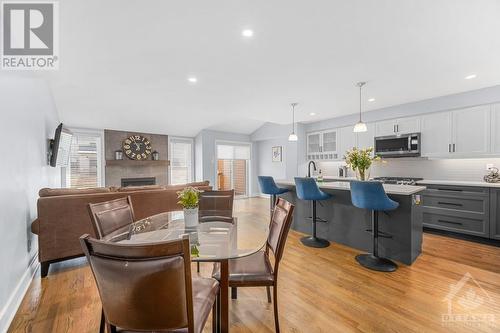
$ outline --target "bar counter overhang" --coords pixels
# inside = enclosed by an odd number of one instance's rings
[[[420,214],[418,195],[421,191],[425,190],[425,186],[401,185],[384,184],[384,188],[389,197],[399,203],[399,207],[393,211],[379,213],[379,256],[395,260],[407,265],[411,265],[421,253],[423,228]],[[349,181],[329,181],[318,183],[319,189],[334,196],[330,199],[317,203],[317,216],[328,222],[317,222],[317,235],[322,238],[366,252],[372,252],[371,223],[371,212],[352,206]],[[295,184],[293,180],[277,180],[277,184],[290,190],[281,196],[295,205],[294,217],[291,229],[308,234],[311,234],[311,202],[298,199],[295,190]]]

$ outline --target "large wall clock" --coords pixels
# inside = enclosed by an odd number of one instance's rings
[[[152,149],[151,145],[150,140],[145,137],[141,135],[132,135],[123,141],[122,145],[122,149],[125,155],[129,158],[135,160],[145,160],[150,156]]]

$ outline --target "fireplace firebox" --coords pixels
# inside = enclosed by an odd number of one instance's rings
[[[122,187],[133,186],[141,186],[152,185],[156,185],[156,178],[154,177],[143,177],[141,178],[122,178],[121,181],[121,185]]]

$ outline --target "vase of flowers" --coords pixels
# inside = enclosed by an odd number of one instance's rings
[[[184,215],[184,219],[186,227],[193,227],[197,225],[199,221],[199,212],[198,208],[199,200],[199,195],[200,191],[192,187],[187,187],[182,190],[177,192],[179,201],[177,202],[183,207]]]
[[[355,148],[346,152],[344,159],[348,167],[355,171],[357,179],[364,181],[369,179],[370,173],[370,167],[374,161],[379,161],[382,159],[378,156],[373,154],[373,147],[361,149]]]

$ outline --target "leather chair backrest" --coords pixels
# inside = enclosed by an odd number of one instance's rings
[[[120,244],[93,239],[88,234],[79,238],[95,278],[100,296],[106,321],[110,324],[123,330],[152,331],[165,331],[188,327],[191,333],[193,329],[193,312],[189,241],[187,235],[182,239],[168,242],[144,244]]]
[[[101,239],[117,231],[125,230],[135,220],[131,198],[132,197],[128,196],[126,197],[104,202],[96,203],[89,203],[88,206],[89,212],[93,225],[94,230],[98,238]]]
[[[294,205],[282,198],[278,198],[272,215],[269,229],[269,233],[266,247],[266,251],[271,250],[275,258],[275,271],[277,270],[277,266],[282,257],[286,241],[293,217]]]
[[[199,202],[199,218],[201,222],[208,221],[215,221],[213,220],[232,222],[233,212],[234,190],[230,190],[226,191],[204,191],[200,193]]]

